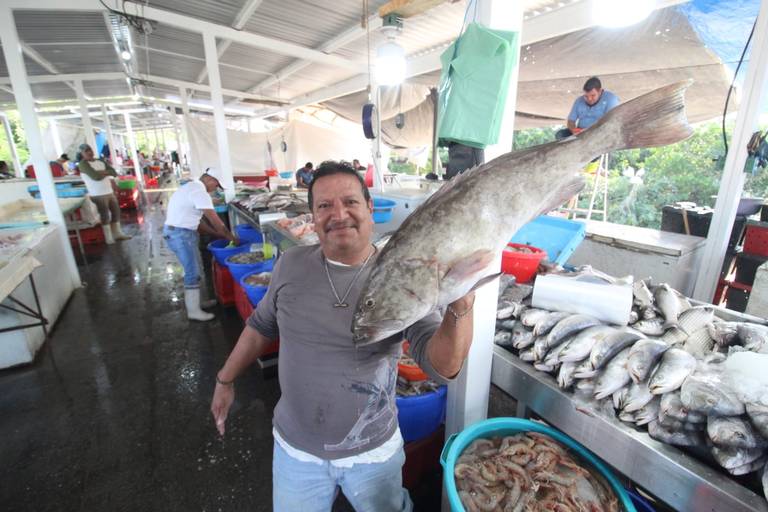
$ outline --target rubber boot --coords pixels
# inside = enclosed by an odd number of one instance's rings
[[[208,313],[203,311],[200,306],[200,289],[185,289],[185,293],[184,297],[188,320],[209,321],[215,318],[215,314]]]
[[[117,241],[130,240],[132,237],[122,232],[121,227],[119,222],[115,222],[111,224],[111,229],[113,236],[114,240]]]
[[[112,231],[109,225],[106,225],[102,224],[102,229],[104,234],[105,242],[106,244],[110,245],[115,243],[115,240],[114,240]]]

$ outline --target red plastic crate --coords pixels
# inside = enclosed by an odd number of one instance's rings
[[[101,224],[93,227],[80,230],[80,236],[84,245],[99,245],[105,243],[103,230]],[[74,248],[78,247],[77,239],[74,231],[69,231],[73,236],[71,237],[71,241]]]
[[[235,284],[233,279],[227,267],[219,265],[214,259],[212,263],[214,280],[213,282],[217,300],[222,306],[230,306],[235,304],[234,286]]]
[[[236,308],[242,320],[246,321],[253,311],[253,307],[250,302],[243,288],[238,283],[234,283],[234,300]]]
[[[746,228],[745,240],[743,248],[743,252],[749,254],[768,257],[768,223],[764,222],[748,221]]]
[[[138,206],[138,199],[139,193],[138,189],[119,189],[117,196],[120,208],[123,209],[136,209]]]

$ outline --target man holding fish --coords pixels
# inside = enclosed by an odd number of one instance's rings
[[[443,384],[459,373],[472,341],[474,291],[470,291],[448,304],[443,319],[435,308],[411,325],[405,325],[370,344],[355,339],[350,328],[363,287],[376,263],[379,251],[371,242],[373,229],[371,196],[361,177],[349,166],[328,161],[318,168],[308,192],[320,245],[293,248],[282,255],[275,267],[268,293],[255,310],[223,368],[219,371],[211,409],[219,432],[224,435],[227,415],[234,398],[234,381],[275,339],[280,338],[279,376],[282,395],[274,411],[273,504],[275,511],[326,511],[331,509],[338,486],[357,511],[389,511],[413,509],[407,491],[402,488],[401,471],[405,459],[395,403],[395,388],[401,340],[409,339],[411,355],[433,379]],[[419,294],[406,286],[402,293]]]

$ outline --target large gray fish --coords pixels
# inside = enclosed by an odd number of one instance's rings
[[[720,466],[727,469],[733,469],[753,462],[759,459],[764,453],[764,448],[739,448],[712,446],[712,454]]]
[[[643,280],[634,281],[633,288],[633,302],[642,308],[652,307],[654,302],[654,294],[649,289],[645,281]]]
[[[690,354],[681,349],[671,348],[664,353],[660,362],[652,376],[649,385],[650,390],[654,394],[661,394],[670,392],[679,388],[685,380],[696,368],[696,359]]]
[[[664,394],[661,399],[659,415],[660,419],[667,417],[684,422],[693,423],[706,424],[707,418],[706,414],[695,411],[690,411],[682,402],[680,395],[680,389],[676,391]]]
[[[642,336],[628,332],[619,331],[598,341],[593,347],[590,353],[590,360],[593,369],[598,370],[604,366],[617,354],[626,348],[630,346]]]
[[[600,321],[593,317],[587,315],[577,314],[568,316],[557,323],[548,334],[547,339],[547,346],[553,347],[564,342],[570,336],[580,332],[586,329],[600,324]]]
[[[660,406],[660,397],[656,396],[641,408],[635,412],[635,421],[637,425],[643,425],[658,421]]]
[[[521,313],[520,319],[523,325],[527,327],[534,327],[539,320],[545,316],[549,314],[549,312],[545,310],[533,308],[529,308]]]
[[[768,344],[768,326],[751,323],[740,323],[737,328],[738,336],[742,341],[744,346],[749,350],[757,351],[756,348],[759,348]]]
[[[708,331],[712,339],[720,346],[731,346],[740,342],[738,335],[738,322],[714,322],[708,326]]]
[[[667,343],[658,339],[649,338],[639,340],[632,345],[627,366],[630,376],[635,383],[645,380],[664,353],[670,347]]]
[[[651,421],[648,425],[648,433],[651,437],[664,443],[682,446],[699,446],[704,444],[704,437],[701,431],[689,430],[672,431],[662,426],[659,421]]]
[[[574,373],[576,366],[580,363],[576,362],[565,362],[561,364],[558,374],[558,386],[563,389],[569,388],[573,383],[575,379],[574,377]]]
[[[688,338],[688,334],[684,331],[678,327],[673,327],[665,332],[660,338],[662,340],[666,342],[670,345],[674,345],[682,343]]]
[[[680,400],[688,410],[706,414],[732,416],[744,414],[746,408],[734,391],[723,378],[723,372],[711,368],[707,370],[698,370],[686,378],[680,389]]]
[[[525,328],[522,324],[518,322],[514,327],[512,331],[512,338],[511,342],[513,347],[520,350],[530,347],[534,343],[535,339],[533,333]]]
[[[445,184],[406,219],[378,255],[360,294],[352,324],[354,340],[358,346],[373,343],[400,332],[434,310],[448,305],[499,274],[499,256],[514,233],[531,219],[564,203],[584,187],[583,167],[598,155],[621,149],[656,146],[674,143],[689,137],[692,131],[685,118],[684,92],[692,82],[688,80],[666,86],[619,105],[587,130],[576,136],[504,155],[464,173]]]
[[[768,456],[764,455],[751,463],[746,464],[735,468],[728,469],[728,472],[734,476],[738,476],[748,474],[763,468],[765,465],[767,459],[768,461]]]
[[[678,324],[678,317],[680,313],[680,303],[677,296],[677,292],[671,288],[668,284],[664,283],[656,288],[654,295],[658,308],[660,309],[665,320],[662,328],[665,330]]]
[[[630,412],[638,411],[651,401],[655,397],[650,391],[647,381],[642,381],[640,382],[634,382],[629,386],[626,397],[625,397],[623,410]]]
[[[615,328],[603,325],[588,328],[582,331],[569,341],[565,345],[559,356],[561,362],[576,362],[581,361],[588,357],[595,343],[611,334],[618,332]]]
[[[752,425],[748,419],[743,416],[709,416],[707,423],[707,432],[709,437],[716,445],[724,447],[743,448],[755,448],[760,447],[764,448],[768,445],[768,441],[761,436]]]
[[[703,328],[706,328],[708,324],[712,323],[714,318],[714,308],[710,306],[698,306],[689,309],[680,314],[678,318],[678,326],[689,335]]]
[[[696,357],[701,358],[711,353],[715,345],[715,341],[711,338],[708,327],[704,327],[690,334],[690,335],[682,345],[682,348]]]
[[[600,400],[612,394],[629,383],[630,379],[626,366],[631,348],[627,347],[612,358],[607,364],[604,369],[597,378],[595,389],[595,398]]]
[[[640,320],[631,325],[631,327],[648,336],[660,336],[665,332],[664,324],[664,320],[655,316],[654,318]]]
[[[768,406],[756,403],[751,403],[746,405],[746,411],[752,423],[764,438],[768,439]]]

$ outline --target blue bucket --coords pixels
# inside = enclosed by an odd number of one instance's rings
[[[245,281],[250,275],[262,273],[262,271],[257,271],[255,272],[248,272],[240,279],[239,284],[244,290],[250,301],[252,306],[255,307],[261,300],[267,292],[269,286],[253,286],[246,283]]]
[[[440,386],[436,391],[414,396],[396,398],[398,413],[398,421],[402,436],[405,442],[417,441],[427,437],[437,430],[445,418],[447,395],[447,386]]]
[[[395,201],[378,197],[373,197],[373,222],[379,224],[388,222],[392,219],[394,207],[398,204]]]
[[[241,241],[239,245],[235,247],[228,247],[229,241],[225,239],[221,239],[219,240],[214,240],[208,244],[207,248],[213,255],[217,263],[226,266],[226,259],[232,255],[249,250],[250,243]]]
[[[259,273],[264,272],[272,272],[276,259],[274,258],[257,263],[239,264],[226,261],[225,263],[229,269],[234,281],[239,283],[244,276],[255,272]]]
[[[262,233],[252,226],[248,224],[240,224],[235,226],[235,233],[239,240],[246,242],[253,243],[259,243],[263,242],[263,237]]]
[[[623,509],[627,512],[638,512],[627,493],[608,467],[587,449],[577,442],[554,428],[529,420],[517,418],[493,418],[476,423],[468,427],[460,433],[451,435],[446,442],[440,457],[440,462],[444,469],[444,483],[452,511],[461,512],[465,510],[459,497],[455,482],[454,471],[456,461],[467,446],[477,439],[509,435],[522,432],[535,432],[544,434],[563,444],[600,473],[606,480],[618,498]]]
[[[291,179],[294,175],[294,173],[290,171],[286,171],[288,172],[280,172],[279,174],[280,178],[285,179]]]

